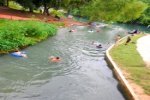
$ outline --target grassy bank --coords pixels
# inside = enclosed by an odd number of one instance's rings
[[[132,80],[136,83],[140,85],[144,90],[146,94],[150,95],[150,69],[146,68],[144,63],[141,57],[137,51],[136,48],[136,44],[137,39],[143,36],[144,35],[137,35],[132,37],[132,41],[136,43],[130,43],[128,45],[124,45],[126,40],[127,39],[120,41],[120,43],[113,48],[110,52],[111,55],[113,59],[118,65],[120,68],[129,74],[128,78]]]
[[[56,34],[57,29],[55,25],[45,23],[37,21],[20,21],[8,20],[0,19],[0,53],[6,53],[15,50],[19,48],[22,48],[31,45],[33,45],[38,42],[42,40],[47,38],[48,36],[52,36]]]

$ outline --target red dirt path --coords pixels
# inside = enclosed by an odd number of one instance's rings
[[[8,19],[17,20],[40,20],[52,23],[57,22],[64,22],[65,26],[71,26],[72,24],[77,25],[84,25],[85,23],[78,22],[71,19],[65,18],[61,18],[61,20],[59,20],[59,21],[55,19],[55,18],[51,16],[47,16],[40,14],[33,13],[22,11],[12,9],[5,7],[0,7],[0,18]]]

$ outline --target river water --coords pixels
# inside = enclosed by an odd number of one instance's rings
[[[113,26],[109,26],[102,28],[101,27],[99,32],[93,31],[95,32],[87,32],[91,29],[87,27],[79,26],[75,27],[76,32],[68,32],[69,28],[60,28],[56,36],[51,37],[44,41],[33,46],[28,47],[23,51],[27,51],[28,58],[16,58],[10,55],[6,55],[0,56],[0,100],[125,100],[124,96],[121,93],[118,88],[118,81],[114,78],[111,70],[104,59],[104,55],[105,51],[114,41],[114,37],[118,34],[125,35],[124,32],[128,30],[120,26],[114,25]],[[53,63],[48,60],[48,56],[57,56],[61,57],[61,61],[58,63]],[[92,43],[92,41],[100,42],[102,44],[103,48],[100,49],[95,47]]]

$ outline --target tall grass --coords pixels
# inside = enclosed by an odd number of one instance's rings
[[[40,41],[48,37],[48,36],[52,36],[56,34],[57,29],[55,25],[45,23],[36,21],[20,21],[4,20],[0,20],[0,52],[7,52],[12,51],[18,48],[21,48],[26,46],[35,44],[35,43]]]

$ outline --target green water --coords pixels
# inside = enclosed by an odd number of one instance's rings
[[[109,26],[104,28],[100,28],[100,32],[94,32],[92,33],[88,32],[89,28],[81,26],[75,27],[77,31],[71,33],[67,31],[71,28],[60,28],[57,35],[46,40],[34,46],[29,47],[23,50],[27,52],[28,58],[16,58],[10,55],[6,55],[0,56],[0,100],[125,100],[121,93],[118,89],[118,81],[114,78],[112,73],[104,59],[104,53],[107,48],[114,42],[114,38],[116,34],[126,35],[124,33],[127,29],[115,25],[113,26]],[[61,61],[59,63],[55,63],[49,62],[48,57],[50,56],[57,56],[61,57]],[[92,41],[97,41],[102,43],[103,48],[101,49],[96,48],[92,43]]]

